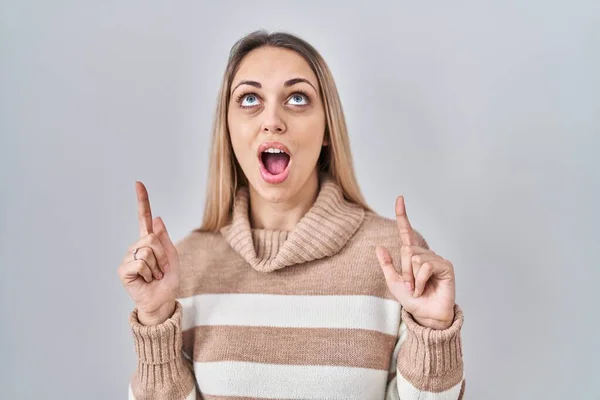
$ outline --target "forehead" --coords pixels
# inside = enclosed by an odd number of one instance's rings
[[[262,47],[252,51],[243,58],[233,80],[233,84],[242,80],[256,80],[264,85],[269,83],[274,84],[283,84],[286,80],[294,78],[302,77],[307,79],[317,87],[318,81],[316,76],[304,58],[294,51],[289,49],[272,47]]]

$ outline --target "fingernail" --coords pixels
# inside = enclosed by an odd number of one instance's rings
[[[412,291],[413,290],[412,287],[411,283],[407,281],[406,283],[405,281],[405,287],[406,287],[408,291]]]
[[[163,274],[159,271],[157,275],[158,275],[158,279],[160,280],[161,278],[162,280]]]

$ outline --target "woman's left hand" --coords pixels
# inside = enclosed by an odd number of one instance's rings
[[[376,251],[377,257],[384,274],[389,289],[405,310],[411,314],[417,323],[423,326],[438,330],[448,329],[452,324],[454,319],[455,293],[455,281],[454,268],[451,262],[427,248],[421,246],[427,246],[418,233],[413,230],[406,214],[406,209],[403,196],[399,196],[396,202],[396,218],[402,242],[401,253],[401,274],[399,274],[394,266],[390,253],[385,247],[377,246]]]

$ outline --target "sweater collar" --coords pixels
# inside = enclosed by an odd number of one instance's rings
[[[291,231],[285,231],[261,229],[251,229],[249,219],[249,192],[247,187],[239,188],[235,197],[231,223],[221,229],[221,233],[232,248],[257,271],[269,272],[293,265],[320,259],[338,253],[358,229],[364,218],[364,208],[346,200],[338,184],[330,176],[322,176],[320,190],[313,205],[294,227]]]

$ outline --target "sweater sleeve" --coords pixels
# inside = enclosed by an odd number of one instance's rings
[[[419,325],[406,310],[402,309],[399,337],[394,353],[392,365],[392,378],[388,383],[385,400],[462,400],[465,389],[465,384],[461,338],[460,333],[464,319],[463,313],[459,306],[455,304],[455,317],[453,323],[447,330],[436,330]]]
[[[181,325],[183,310],[181,303],[177,300],[175,310],[172,316],[161,324],[153,326],[144,326],[139,321],[136,308],[131,314],[129,319],[132,330],[138,359],[137,367],[131,379],[129,387],[129,400],[159,399],[170,400],[193,400],[197,398],[196,386],[192,363],[185,358],[182,349],[183,339]]]

